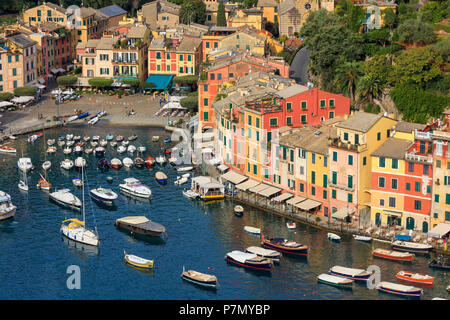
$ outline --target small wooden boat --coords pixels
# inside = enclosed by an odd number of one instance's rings
[[[287,223],[286,224],[288,229],[292,230],[296,228],[296,226],[295,222],[289,222]]]
[[[39,179],[37,184],[37,188],[48,191],[51,188],[52,184],[48,181],[41,175],[41,179]]]
[[[401,271],[396,274],[397,279],[420,284],[433,285],[434,279],[434,277],[417,273],[409,272],[405,271]]]
[[[428,265],[429,265],[430,268],[441,269],[446,270],[450,270],[450,263],[444,260],[442,256],[438,256],[438,258],[436,259],[431,260]]]
[[[350,268],[339,266],[333,266],[329,271],[330,274],[341,277],[348,278],[353,280],[366,281],[369,279],[371,274],[365,270],[361,269]]]
[[[404,251],[416,253],[423,253],[423,254],[427,253],[433,248],[432,246],[427,244],[402,241],[397,240],[391,243],[392,249],[400,251]]]
[[[114,136],[112,134],[108,134],[107,136],[106,134],[106,140],[108,141],[113,140]]]
[[[108,142],[106,141],[108,140],[103,139],[101,140],[100,140],[99,144],[101,145],[99,146],[106,147],[107,147]]]
[[[66,140],[72,140],[74,135],[72,134],[67,134],[66,136]]]
[[[260,230],[260,229],[255,227],[249,226],[244,226],[244,230],[249,233],[255,234],[259,235],[261,231]]]
[[[192,166],[184,166],[186,167],[181,167],[177,168],[177,172],[185,172],[193,170],[195,168]]]
[[[119,146],[117,150],[118,153],[120,154],[126,152],[126,147],[122,146]]]
[[[66,146],[69,147],[73,146],[73,145],[76,143],[72,140],[69,141],[69,139],[66,143]]]
[[[116,141],[119,142],[123,141],[124,139],[124,137],[120,135],[116,136]]]
[[[79,155],[81,154],[83,150],[81,146],[77,145],[73,150],[73,151],[75,155]]]
[[[182,279],[195,284],[206,287],[213,288],[215,289],[219,287],[219,284],[216,276],[202,273],[192,270],[190,270],[186,271],[183,265],[183,270],[181,275]]]
[[[131,168],[133,165],[133,160],[131,158],[127,157],[126,157],[122,160],[124,167],[129,168]]]
[[[46,161],[42,164],[42,168],[45,170],[48,170],[51,166],[51,162],[47,160],[48,161]]]
[[[400,284],[383,281],[384,282],[380,282],[377,286],[377,289],[384,292],[399,295],[413,297],[419,297],[423,294],[423,290],[419,288],[411,286],[408,286]]]
[[[117,146],[117,142],[115,141],[111,141],[110,143],[111,147],[113,147]]]
[[[152,138],[152,142],[158,142],[159,140],[159,136],[153,136]]]
[[[147,150],[145,146],[140,146],[137,148],[138,152],[143,153]]]
[[[354,280],[349,279],[331,275],[327,274],[320,274],[318,277],[318,282],[338,287],[347,288],[352,288],[352,287]]]
[[[372,237],[364,236],[357,235],[353,235],[353,238],[358,241],[369,242],[373,241],[372,240]]]
[[[100,157],[104,155],[106,150],[105,149],[105,148],[100,146],[100,147],[95,148],[95,155],[98,157]]]
[[[20,179],[18,186],[19,189],[23,191],[28,191],[29,189],[29,188],[26,182],[25,182],[21,180]]]
[[[155,159],[152,157],[150,156],[145,159],[145,164],[147,168],[151,168],[154,164],[155,163]]]
[[[168,179],[166,174],[160,171],[157,171],[155,175],[155,179],[158,183],[163,184],[167,184],[167,179]]]
[[[398,261],[407,261],[409,262],[413,260],[414,254],[413,254],[406,252],[402,252],[387,250],[379,248],[376,249],[372,251],[373,256],[391,260]]]
[[[94,141],[98,141],[97,142],[100,140],[100,136],[96,135],[92,137],[93,142]]]
[[[52,153],[56,153],[57,149],[57,148],[53,146],[49,146],[51,147],[48,147],[46,152],[50,154]]]
[[[154,260],[150,260],[139,257],[134,255],[128,254],[124,251],[124,258],[125,262],[135,267],[146,269],[152,269],[154,264]]]
[[[282,238],[272,238],[266,239],[262,234],[262,243],[263,247],[275,250],[283,253],[300,256],[307,256],[308,252],[308,248],[306,245],[300,244],[294,241],[289,240]]]
[[[127,152],[132,153],[134,153],[136,151],[136,147],[133,145],[129,145],[127,148]]]
[[[251,246],[246,249],[246,252],[255,254],[261,257],[269,259],[274,262],[279,263],[280,259],[282,255],[279,251],[271,250],[255,246]]]
[[[61,147],[65,145],[65,141],[63,140],[59,140],[57,144],[59,144],[57,145]]]
[[[63,149],[63,153],[66,154],[66,155],[71,153],[72,151],[72,149],[68,147]]]
[[[147,236],[159,236],[166,231],[165,227],[158,223],[152,221],[148,219],[144,216],[129,216],[127,217],[120,218],[115,221],[115,226],[131,231],[133,233],[139,234]]]
[[[129,141],[127,140],[125,140],[121,142],[121,145],[125,147],[127,147],[129,145]]]
[[[60,167],[64,169],[69,170],[73,167],[74,164],[72,160],[68,159],[63,160],[60,164]]]
[[[112,178],[114,177],[108,176],[106,179],[106,180],[108,183],[112,183],[114,179]]]
[[[225,259],[227,261],[242,267],[258,270],[265,271],[271,271],[272,265],[271,261],[268,259],[260,257],[255,254],[249,253],[244,252],[235,250],[226,254]]]
[[[128,140],[131,141],[135,140],[139,137],[136,135],[132,135],[128,137]]]
[[[183,196],[184,196],[190,199],[194,199],[199,198],[199,195],[194,191],[190,189],[184,189],[182,192]]]
[[[176,181],[174,181],[174,184],[177,185],[181,185],[185,183],[187,183],[188,179],[187,177],[178,177]]]
[[[57,141],[54,139],[48,139],[47,141],[47,145],[50,146],[51,146]]]
[[[139,157],[136,157],[134,160],[134,164],[137,168],[141,168],[144,167],[145,163],[143,159]]]
[[[234,212],[236,216],[242,216],[244,212],[244,208],[240,205],[236,205],[234,208]]]
[[[327,238],[332,241],[339,242],[340,242],[341,238],[341,237],[336,234],[332,233],[327,233]]]
[[[74,178],[73,180],[72,178],[72,182],[75,187],[79,187],[83,186],[83,182],[82,180],[78,178]]]
[[[87,142],[91,139],[90,136],[84,136],[83,139],[86,143]]]
[[[91,148],[87,148],[83,151],[87,154],[91,154],[93,151],[93,149]]]
[[[74,136],[73,139],[74,141],[78,141],[81,140],[81,136],[77,135],[78,136]]]
[[[121,168],[122,166],[122,162],[121,160],[117,158],[113,158],[110,163],[112,168],[117,170]]]

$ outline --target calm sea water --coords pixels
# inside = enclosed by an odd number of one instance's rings
[[[438,297],[449,298],[445,289],[450,283],[450,274],[427,268],[428,257],[418,256],[412,264],[404,264],[373,258],[370,251],[375,247],[389,248],[388,244],[374,242],[370,244],[357,242],[345,235],[340,243],[333,243],[327,240],[325,231],[304,226],[298,223],[296,231],[286,229],[286,219],[246,207],[244,217],[236,217],[233,213],[234,203],[229,200],[208,204],[184,198],[181,192],[185,186],[174,186],[177,173],[170,165],[161,168],[169,176],[169,183],[162,187],[154,181],[154,173],[160,169],[137,169],[102,172],[97,168],[98,157],[83,155],[88,161],[86,189],[101,185],[111,187],[119,196],[116,210],[101,208],[86,195],[86,225],[91,228],[96,224],[101,238],[101,247],[96,250],[62,238],[59,232],[61,221],[71,217],[81,218],[81,214],[60,207],[50,202],[46,193],[35,188],[43,162],[47,159],[53,163],[48,173],[49,181],[57,188],[69,187],[81,200],[81,189],[75,189],[70,180],[79,175],[73,168],[69,173],[58,166],[65,157],[60,146],[56,155],[45,156],[46,142],[43,138],[33,144],[26,143],[22,137],[12,143],[18,149],[17,156],[0,155],[0,189],[10,193],[14,203],[18,208],[14,219],[0,223],[0,299],[226,299],[405,299],[371,290],[361,284],[355,284],[352,291],[317,283],[317,276],[335,265],[364,268],[374,264],[381,268],[381,280],[395,282],[395,274],[402,269],[436,276],[434,288],[424,288],[423,300]],[[311,250],[307,259],[283,257],[281,263],[275,266],[271,275],[264,275],[228,264],[224,259],[226,253],[235,250],[245,251],[246,246],[259,245],[260,239],[242,230],[245,225],[260,227],[266,236],[285,237],[308,245]],[[152,135],[169,136],[160,128],[137,129],[98,127],[70,127],[62,129],[47,130],[45,140],[69,133],[104,137],[108,134],[128,136],[134,133],[140,137],[131,143],[136,146],[145,145],[148,151],[143,156],[158,155],[161,143],[151,143]],[[144,215],[166,227],[168,239],[147,241],[135,238],[113,226],[117,218],[131,215]],[[183,267],[217,275],[221,287],[216,291],[206,290],[181,280],[180,275]],[[152,189],[152,201],[137,200],[119,193],[118,185],[126,177],[138,178]],[[16,163],[23,150],[24,156],[30,156],[36,169],[28,175],[30,189],[27,194],[16,188],[20,177]],[[124,263],[123,251],[156,261],[153,272],[145,272],[131,268]],[[81,269],[81,290],[68,290],[66,283],[68,276],[67,267],[75,264]],[[108,144],[106,158],[125,158],[126,154],[119,155]],[[107,175],[115,178],[111,185],[106,182]],[[66,156],[74,160],[76,155]]]

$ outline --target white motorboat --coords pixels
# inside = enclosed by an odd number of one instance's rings
[[[16,149],[12,147],[5,145],[0,145],[0,153],[15,154],[16,154]]]
[[[143,184],[142,185],[140,181],[136,179],[131,177],[132,178],[128,178],[124,179],[124,184],[119,184],[120,190],[131,195],[144,198],[150,198],[151,194],[151,189]]]
[[[255,227],[249,226],[244,226],[244,230],[249,233],[255,234],[259,235],[260,233],[260,229]]]
[[[73,134],[67,134],[66,136],[66,140],[72,140],[74,136]]]
[[[99,118],[97,117],[95,117],[91,119],[88,121],[89,126],[90,125],[94,125],[98,122]]]
[[[51,146],[55,143],[55,139],[48,139],[47,141],[47,145],[50,146]]]
[[[106,147],[108,143],[107,140],[103,139],[101,140],[100,140],[99,144],[101,145],[99,146]]]
[[[185,177],[181,177],[175,181],[174,182],[175,185],[180,185],[186,183],[188,180],[189,179]]]
[[[121,147],[120,145],[117,149],[117,152],[120,154],[124,153],[126,151],[126,147],[125,147],[121,145]]]
[[[73,139],[74,141],[78,141],[81,140],[81,136],[77,135],[78,136],[74,136]]]
[[[95,134],[92,138],[93,141],[97,141],[97,143],[100,139],[100,136],[96,135]]]
[[[61,189],[49,194],[50,199],[62,206],[77,210],[80,210],[82,204],[79,198],[72,194],[69,189]]]
[[[410,242],[397,240],[391,243],[392,249],[402,251],[406,251],[412,253],[427,253],[433,248],[431,245],[420,243]]]
[[[184,174],[180,175],[182,176],[177,176],[177,179],[184,178],[189,178],[190,177],[190,173],[186,173]]]
[[[63,221],[60,230],[61,234],[66,237],[72,240],[85,244],[93,246],[98,246],[99,242],[99,237],[97,232],[92,231],[85,228],[85,217],[84,184],[83,182],[82,200],[83,198],[82,206],[83,220],[81,221],[75,218],[69,219]],[[82,178],[83,176],[83,169],[82,171]]]
[[[136,147],[133,145],[129,145],[127,149],[128,152],[130,153],[134,153],[136,151]]]
[[[137,148],[138,152],[143,153],[146,151],[146,147],[144,146],[140,146]]]
[[[86,143],[87,142],[91,139],[90,136],[84,136],[83,139]]]
[[[79,178],[76,178],[72,179],[72,182],[75,187],[79,187],[83,186],[83,180]]]
[[[26,172],[33,169],[34,167],[32,163],[30,158],[26,157],[22,157],[24,158],[19,158],[18,162],[17,163],[18,167],[21,171]]]
[[[78,169],[82,169],[81,168],[86,166],[86,162],[87,163],[85,159],[81,157],[77,157],[79,158],[76,158],[74,162],[74,166]]]
[[[114,200],[118,199],[118,195],[110,189],[108,188],[104,188],[100,187],[95,189],[90,190],[90,195],[93,199],[101,202],[107,204],[112,205]]]
[[[59,140],[57,144],[59,144],[57,145],[61,147],[65,145],[65,141],[63,140]]]
[[[68,159],[63,160],[60,164],[60,167],[64,169],[69,170],[73,167],[74,164],[72,160]]]
[[[194,191],[190,189],[186,189],[182,191],[183,196],[184,196],[191,199],[195,199],[199,197],[199,194]]]
[[[98,156],[102,156],[104,155],[106,151],[104,147],[98,146],[100,147],[95,148],[95,155]]]
[[[369,242],[373,241],[372,240],[372,237],[364,236],[357,235],[353,235],[353,238],[358,241]]]
[[[129,141],[127,140],[123,140],[121,143],[121,145],[127,147],[129,145]]]
[[[93,151],[93,149],[91,148],[87,148],[83,151],[87,154],[91,154]]]
[[[335,241],[339,242],[341,239],[341,237],[333,233],[327,233],[327,236],[329,240],[334,241]]]
[[[320,274],[318,277],[318,281],[322,283],[339,287],[344,287],[351,288],[354,282],[354,280],[336,276],[327,274]]]
[[[47,160],[48,161],[46,161],[42,164],[42,168],[45,170],[48,170],[51,166],[51,162]]]
[[[156,157],[155,161],[159,164],[161,165],[165,163],[166,162],[166,158],[162,155],[160,155]]]
[[[66,142],[66,146],[69,147],[73,146],[75,143],[75,141],[71,140]]]
[[[98,142],[96,141],[92,141],[91,140],[90,145],[94,148],[98,146]]]
[[[194,167],[192,166],[188,166],[184,167],[181,167],[177,168],[177,172],[184,172],[193,170]]]
[[[57,149],[57,148],[53,146],[49,146],[51,147],[48,147],[46,152],[50,154],[56,153]]]
[[[117,158],[113,158],[110,163],[112,168],[115,169],[120,169],[122,166],[122,162],[121,160]]]
[[[75,154],[79,154],[82,153],[83,150],[82,147],[77,145],[78,146],[75,146],[74,150],[73,150]]]
[[[123,165],[127,168],[131,168],[133,165],[133,160],[131,158],[125,157],[122,161]]]
[[[29,189],[28,185],[24,181],[20,180],[18,186],[19,189],[23,191],[28,191]]]
[[[63,149],[63,153],[66,154],[66,155],[71,153],[72,151],[72,149],[68,147]]]
[[[9,194],[3,191],[0,191],[0,221],[8,219],[13,217],[16,211],[16,206],[12,204],[11,197]]]
[[[296,229],[296,226],[295,222],[288,222],[287,224],[286,222],[287,228],[291,230]]]
[[[113,147],[117,146],[117,142],[115,141],[111,141],[110,143],[111,147]]]

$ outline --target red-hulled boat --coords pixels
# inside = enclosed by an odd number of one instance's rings
[[[302,256],[307,256],[308,252],[308,248],[306,245],[300,244],[294,241],[289,240],[282,238],[273,238],[265,239],[264,235],[262,235],[262,241],[261,243],[264,247],[288,254]]]
[[[271,271],[272,263],[269,259],[260,257],[255,254],[235,250],[235,251],[230,252],[225,256],[225,260],[236,265],[247,268],[264,271]]]
[[[411,282],[419,284],[429,285],[433,285],[434,279],[434,277],[427,275],[416,273],[404,271],[401,271],[396,274],[396,278],[400,280]]]
[[[170,149],[165,149],[164,152],[164,154],[171,154],[172,152],[172,150]]]
[[[151,168],[154,164],[155,162],[155,158],[150,156],[145,159],[145,164],[147,168]]]
[[[413,260],[414,254],[413,254],[406,252],[402,252],[387,250],[379,248],[378,248],[372,251],[374,256],[386,259],[397,261],[407,261],[409,262]]]

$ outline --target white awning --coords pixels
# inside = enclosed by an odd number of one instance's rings
[[[390,215],[400,217],[402,216],[402,213],[400,212],[388,210],[383,210],[383,213],[387,215]]]
[[[213,158],[209,160],[205,160],[208,161],[210,165],[215,165],[213,166],[220,164],[221,162],[221,160],[217,158]]]
[[[54,73],[58,73],[58,69],[53,68],[52,70],[51,68],[51,72]]]
[[[355,210],[356,209],[352,208],[342,207],[342,208],[337,211],[338,212],[332,213],[332,218],[341,220],[345,219],[348,215],[352,214]]]
[[[46,82],[44,78],[40,78],[39,81],[39,83],[44,84],[46,83],[44,82]]]
[[[306,198],[301,196],[295,196],[295,197],[290,199],[286,201],[286,203],[291,205],[295,205],[295,204],[306,200]]]
[[[229,170],[229,166],[225,165],[226,164],[222,164],[217,167],[218,169],[218,170],[222,171],[222,172],[227,170],[228,168]]]
[[[14,104],[8,101],[1,101],[0,104],[0,108],[12,106]]]
[[[202,153],[213,153],[213,149],[209,147],[205,148],[203,148],[202,151]]]
[[[270,197],[274,195],[282,190],[283,189],[272,186],[269,186],[269,188],[267,188],[258,193],[261,194],[259,195],[266,197]]]
[[[450,224],[446,223],[440,223],[426,234],[432,237],[441,238],[450,233]]]
[[[317,207],[321,205],[322,203],[318,201],[310,199],[305,199],[307,200],[295,204],[295,208],[296,207],[303,210],[308,211]]]
[[[37,84],[33,84],[33,86],[38,87],[36,88],[42,89],[46,88],[46,86],[41,84],[35,83]]]
[[[222,181],[225,180],[226,180],[236,185],[241,183],[248,179],[248,177],[231,170],[221,176]]]
[[[294,195],[288,192],[286,192],[270,200],[277,202],[282,202],[293,197],[294,197]]]
[[[26,103],[31,101],[34,100],[34,97],[30,96],[21,96],[19,97],[13,97],[15,98],[11,99],[11,102],[16,103]]]
[[[240,184],[236,185],[236,188],[240,190],[245,191],[260,184],[261,183],[257,181],[252,179],[250,179]]]
[[[249,189],[250,192],[256,193],[258,194],[263,190],[271,186],[263,183],[260,184],[254,187]]]

